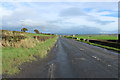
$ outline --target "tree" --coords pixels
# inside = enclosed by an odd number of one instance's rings
[[[23,28],[22,27],[21,31],[25,32],[29,30],[27,28]]]
[[[37,34],[41,33],[38,31],[40,30],[35,29],[34,32]]]

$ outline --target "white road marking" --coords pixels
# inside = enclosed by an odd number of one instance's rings
[[[54,77],[54,71],[55,65],[53,63],[50,65],[49,72],[48,74],[50,75],[48,75],[50,79],[53,79]]]

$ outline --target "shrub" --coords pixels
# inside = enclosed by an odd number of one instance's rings
[[[25,32],[29,30],[27,28],[23,28],[22,27],[21,31]]]
[[[40,30],[35,29],[34,32],[37,34],[41,33],[38,31]]]

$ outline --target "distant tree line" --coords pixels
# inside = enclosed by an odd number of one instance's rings
[[[40,34],[42,32],[38,32],[40,31],[36,29],[33,31],[37,34]],[[22,28],[21,31],[24,32],[28,31],[28,29],[26,28]],[[47,33],[43,33],[42,34],[49,35],[53,35],[55,34]]]
[[[26,28],[22,28],[21,31],[24,32],[28,31],[28,29]],[[40,30],[35,29],[34,32],[37,34],[41,33],[38,31]]]

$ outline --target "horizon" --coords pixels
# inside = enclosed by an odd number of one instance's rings
[[[93,33],[89,34],[74,34],[70,33],[72,34],[67,33],[69,34],[65,33],[55,33],[45,32],[41,32],[38,34],[48,34],[61,35],[119,35],[120,33],[116,33],[106,34],[101,33],[95,34],[91,34]],[[31,33],[36,34],[36,32],[30,32],[26,31],[25,33]],[[15,31],[13,30],[6,30],[9,31]],[[20,30],[20,31],[17,32],[24,32]],[[3,30],[2,28],[1,30]]]

